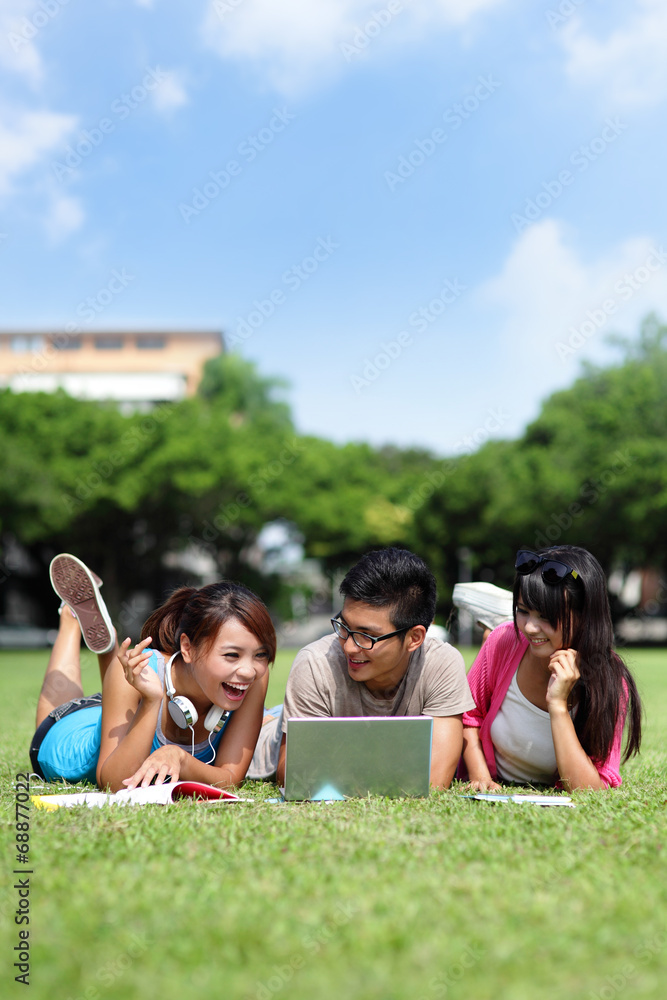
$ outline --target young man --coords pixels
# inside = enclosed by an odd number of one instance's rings
[[[344,599],[342,610],[333,621],[334,633],[304,647],[297,655],[288,678],[283,713],[273,711],[263,727],[248,777],[267,777],[277,769],[277,783],[284,782],[287,719],[291,717],[337,717],[425,715],[433,717],[431,784],[438,789],[450,786],[462,751],[462,713],[474,707],[461,654],[450,645],[426,635],[435,613],[436,581],[423,560],[407,550],[390,548],[368,553],[347,573],[339,589]]]

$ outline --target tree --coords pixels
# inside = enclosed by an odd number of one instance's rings
[[[473,574],[507,587],[512,582],[512,555],[521,544],[536,547],[559,543],[580,544],[592,550],[607,571],[619,564],[664,566],[667,561],[667,540],[664,530],[667,512],[667,328],[651,316],[643,323],[637,342],[617,342],[625,353],[619,364],[603,368],[586,365],[573,387],[554,394],[545,401],[539,415],[518,440],[490,442],[473,455],[451,461],[447,480],[415,515],[416,548],[436,566],[445,601],[459,570],[457,552],[464,546],[473,552]]]
[[[625,352],[620,364],[603,369],[588,365],[573,387],[547,399],[537,420],[528,427],[523,439],[526,447],[540,447],[550,456],[565,456],[569,472],[564,489],[560,489],[558,513],[563,531],[557,538],[568,542],[577,537],[590,547],[608,569],[613,563],[664,565],[667,557],[664,529],[667,501],[667,328],[651,315],[643,322],[637,342],[613,341]],[[567,525],[568,511],[573,523]],[[542,506],[544,524],[547,513]],[[549,536],[557,534],[553,527]]]
[[[56,550],[73,551],[103,571],[107,601],[113,610],[130,590],[144,589],[161,598],[166,586],[183,582],[184,572],[165,569],[164,554],[197,549],[213,558],[216,573],[246,582],[271,602],[281,601],[281,580],[262,572],[256,541],[265,523],[280,519],[294,524],[308,555],[317,558],[331,575],[345,570],[367,550],[388,545],[407,546],[422,555],[437,574],[441,595],[440,613],[449,611],[451,589],[459,576],[462,548],[472,551],[474,576],[510,586],[513,554],[518,547],[570,542],[590,547],[607,570],[618,564],[663,566],[667,560],[664,526],[667,509],[667,328],[649,316],[634,343],[618,343],[624,353],[618,364],[604,368],[585,367],[573,386],[546,399],[539,415],[517,441],[491,441],[472,454],[444,460],[420,449],[376,448],[362,442],[341,445],[296,433],[287,404],[277,397],[283,383],[260,376],[255,366],[232,353],[209,361],[198,396],[124,417],[114,406],[72,399],[64,394],[0,392],[0,438],[4,459],[0,493],[0,533],[21,543],[35,564],[33,592],[48,591],[45,567]]]
[[[289,387],[286,381],[276,378],[268,378],[260,376],[254,364],[235,353],[224,353],[206,362],[197,395],[230,415],[233,424],[252,422],[293,429],[289,407],[284,401],[276,399],[276,393]]]

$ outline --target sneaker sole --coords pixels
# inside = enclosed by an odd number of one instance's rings
[[[99,596],[90,571],[75,557],[68,555],[54,557],[50,567],[51,582],[56,593],[73,611],[80,624],[85,645],[94,653],[105,653],[113,648],[115,639],[108,613]]]

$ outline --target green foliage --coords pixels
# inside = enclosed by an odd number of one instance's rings
[[[206,362],[198,391],[199,397],[215,405],[218,410],[228,414],[233,424],[258,421],[265,425],[271,423],[291,428],[291,419],[288,405],[275,399],[276,392],[284,390],[289,386],[285,380],[259,376],[255,365],[235,353],[224,353]]]
[[[572,502],[578,502],[582,508],[563,540],[571,541],[574,535],[589,540],[589,544],[603,562],[651,563],[660,567],[667,558],[667,542],[663,528],[667,504],[667,330],[650,316],[643,325],[636,345],[620,342],[627,354],[619,365],[605,369],[585,368],[585,375],[570,389],[553,395],[544,405],[538,419],[527,429],[524,439],[526,447],[538,446],[555,461],[560,457],[569,472],[557,494],[550,498],[550,504],[536,509],[543,525],[553,520],[553,514],[564,513]]]
[[[10,390],[0,391],[0,425],[2,429],[3,475],[0,481],[0,527],[3,532],[10,531],[28,543],[61,530],[72,521],[74,510],[86,503],[73,495],[78,485],[98,463],[104,461],[110,448],[115,445],[126,422],[115,408],[74,400],[62,392],[14,395]],[[98,502],[109,495],[109,482],[100,477],[100,489],[97,494]]]
[[[367,549],[393,544],[405,545],[410,543],[413,512],[409,504],[412,492],[437,464],[428,453],[414,451],[400,452],[396,449],[375,450],[370,445],[354,443],[340,446],[315,438],[301,438],[300,452],[291,475],[284,477],[284,516],[295,522],[304,536],[308,554],[318,558],[329,568],[347,567]]]
[[[474,453],[446,460],[419,449],[377,448],[362,442],[339,445],[295,432],[287,405],[279,397],[283,383],[260,375],[253,364],[235,354],[221,355],[208,363],[197,396],[155,408],[150,414],[121,415],[114,407],[72,399],[64,395],[0,393],[0,440],[4,458],[0,494],[0,531],[27,546],[43,566],[56,548],[74,551],[103,570],[111,603],[117,606],[126,590],[144,588],[160,595],[165,588],[163,554],[193,547],[212,556],[217,572],[249,583],[268,600],[286,602],[278,580],[258,573],[254,555],[257,536],[266,523],[280,518],[294,525],[308,555],[318,558],[327,572],[346,570],[365,550],[388,545],[406,546],[422,554],[433,568],[440,584],[441,616],[448,613],[451,590],[461,571],[461,548],[472,551],[472,571],[507,587],[511,581],[511,554],[518,546],[568,542],[589,546],[605,566],[666,565],[667,554],[667,328],[649,316],[634,343],[618,342],[625,355],[617,365],[602,369],[586,366],[573,386],[546,399],[539,415],[517,441],[491,441]]]
[[[585,366],[581,376],[571,388],[555,393],[544,402],[539,416],[516,442],[490,442],[474,454],[452,463],[446,482],[415,516],[416,549],[434,556],[445,599],[460,570],[458,551],[464,545],[473,551],[473,575],[485,574],[503,587],[512,584],[511,553],[521,545],[541,546],[558,543],[580,544],[592,550],[608,571],[614,566],[664,566],[667,561],[667,536],[664,529],[667,513],[667,329],[651,316],[644,322],[636,344],[618,343],[627,353],[618,365],[603,369]]]

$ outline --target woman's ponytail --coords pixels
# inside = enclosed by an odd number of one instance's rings
[[[196,588],[184,586],[173,592],[165,603],[153,612],[143,625],[141,636],[141,641],[150,636],[153,641],[153,646],[166,654],[171,655],[179,650],[179,628],[183,614],[188,603],[197,592]]]

